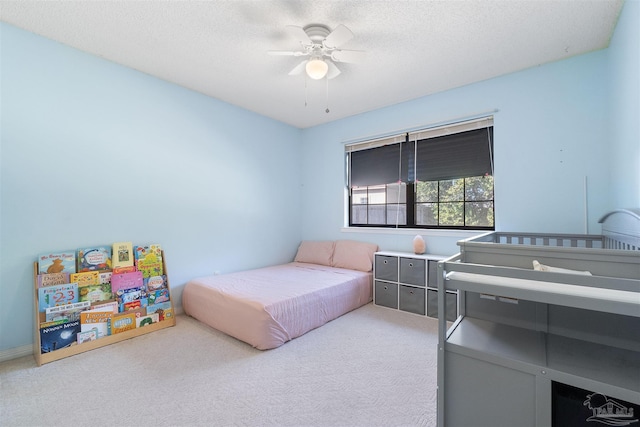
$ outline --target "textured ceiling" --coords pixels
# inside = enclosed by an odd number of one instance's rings
[[[1,1],[0,20],[98,56],[300,128],[308,127],[557,60],[608,47],[623,0],[537,0],[385,1],[363,0],[336,1],[242,0],[190,1],[28,1]],[[356,35],[342,48],[367,51],[366,59],[357,64],[337,64],[343,73],[326,83],[287,74],[300,62],[300,58],[267,55],[268,50],[294,50],[300,46],[285,30],[286,25],[305,26],[312,23],[324,24],[333,29],[342,23]]]

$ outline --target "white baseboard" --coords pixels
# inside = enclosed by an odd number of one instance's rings
[[[0,351],[0,362],[2,362],[33,354],[33,345],[26,345],[24,346],[18,347]]]

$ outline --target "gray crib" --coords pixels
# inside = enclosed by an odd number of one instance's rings
[[[640,391],[640,209],[615,210],[601,218],[602,231],[601,235],[576,235],[492,232],[458,242],[460,253],[439,263],[439,337],[438,360],[438,425],[443,426],[545,426],[566,423],[567,416],[573,416],[571,425],[595,425],[594,421],[615,425],[629,421],[640,424]],[[579,405],[555,394],[568,387],[595,393],[607,399],[605,408],[595,408],[587,397]],[[446,320],[445,290],[458,290],[459,315],[454,323]],[[555,272],[533,270],[533,260],[545,266],[572,271]]]

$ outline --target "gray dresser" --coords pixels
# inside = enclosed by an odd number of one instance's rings
[[[420,315],[426,315],[434,318],[438,318],[437,277],[437,262],[446,257],[439,255],[427,254],[419,255],[412,253],[383,251],[375,253],[374,266],[374,303],[377,305]],[[447,315],[454,319],[457,315],[457,291],[448,290],[446,299],[448,307]]]

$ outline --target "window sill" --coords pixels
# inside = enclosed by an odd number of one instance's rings
[[[429,229],[393,228],[388,228],[382,227],[378,228],[374,227],[343,227],[340,232],[347,233],[385,234],[400,235],[414,235],[418,234],[424,236],[445,237],[466,238],[475,236],[489,232],[486,230],[449,230],[443,229],[439,230],[435,229]]]

